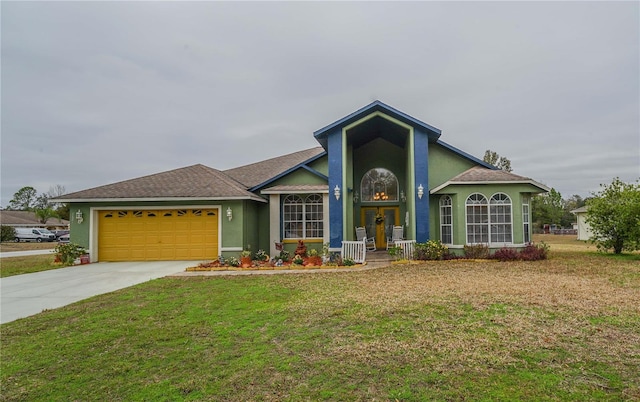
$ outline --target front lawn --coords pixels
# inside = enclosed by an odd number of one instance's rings
[[[554,248],[553,243],[549,260],[538,262],[452,261],[427,263],[356,272],[177,279],[160,279],[0,326],[2,400],[377,400],[638,400],[640,396],[640,265],[636,258],[610,258],[587,250]]]
[[[58,263],[54,263],[54,254],[44,254],[42,255],[38,255],[18,257],[7,257],[0,259],[0,277],[6,277],[16,275],[26,274],[60,268],[63,266]]]

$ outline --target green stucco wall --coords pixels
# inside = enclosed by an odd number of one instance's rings
[[[311,168],[326,176],[328,176],[328,157],[324,156],[315,161],[307,165]]]
[[[437,187],[461,173],[476,165],[475,163],[454,153],[440,145],[436,143],[430,143],[428,155],[429,159],[429,188],[432,189]]]
[[[511,200],[513,244],[520,244],[524,243],[522,205],[524,197],[530,197],[532,193],[540,191],[533,186],[526,184],[503,184],[501,185],[464,185],[450,186],[443,190],[438,195],[432,195],[430,199],[431,203],[431,218],[430,227],[432,235],[432,239],[440,239],[440,219],[439,204],[441,196],[445,194],[451,196],[452,200],[453,226],[453,236],[454,244],[458,245],[462,245],[466,244],[466,211],[465,204],[468,197],[474,193],[478,193],[482,194],[489,200],[495,193],[503,193],[509,196]]]
[[[273,187],[279,185],[314,185],[327,184],[326,180],[304,169],[298,169],[266,186],[268,187]]]

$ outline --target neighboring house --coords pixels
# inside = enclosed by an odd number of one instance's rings
[[[365,226],[368,236],[375,237],[378,248],[384,248],[394,225],[404,226],[404,237],[422,242],[436,238],[460,253],[465,244],[485,243],[492,247],[522,247],[531,240],[531,216],[530,203],[532,195],[549,191],[547,187],[531,179],[500,170],[440,140],[441,131],[378,100],[313,133],[321,146],[223,171],[199,164],[64,195],[54,201],[70,203],[72,241],[89,248],[92,261],[145,260],[204,260],[239,254],[242,249],[265,250],[274,256],[281,246],[292,251],[301,239],[309,249],[321,249],[323,243],[329,243],[331,250],[339,250],[343,240],[355,240],[355,226]]]
[[[593,235],[590,226],[586,221],[587,213],[587,208],[588,207],[585,206],[569,211],[575,215],[576,215],[577,223],[577,240],[589,240]]]
[[[10,226],[15,228],[22,227],[38,227],[56,230],[57,229],[69,229],[69,221],[54,217],[50,218],[43,225],[33,211],[0,210],[0,225],[5,226]]]

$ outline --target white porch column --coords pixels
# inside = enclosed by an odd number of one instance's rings
[[[280,194],[271,194],[269,197],[269,228],[270,238],[269,255],[272,257],[279,255],[279,251],[275,247],[276,242],[281,242],[280,233]]]

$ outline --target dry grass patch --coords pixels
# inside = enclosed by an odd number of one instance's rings
[[[1,326],[3,400],[400,400],[640,400],[640,265],[636,259],[606,257],[593,252],[558,248],[551,242],[550,260],[539,262],[456,261],[423,263],[356,272],[157,280]]]
[[[0,245],[0,252],[26,251],[31,250],[46,250],[53,249],[57,246],[58,242],[45,242],[41,243],[35,242],[18,242],[20,243],[12,242],[2,242]]]

